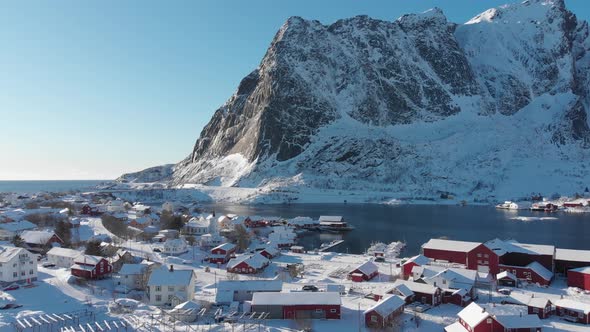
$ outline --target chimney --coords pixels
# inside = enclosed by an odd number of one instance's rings
[[[482,308],[482,313],[485,313],[486,311],[486,309],[484,308]]]
[[[169,270],[170,272],[174,272],[174,268],[172,264],[171,263]]]

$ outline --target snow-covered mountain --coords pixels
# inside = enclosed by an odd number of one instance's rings
[[[315,188],[382,191],[407,196],[427,196],[449,191],[461,197],[487,198],[536,192],[548,194],[555,192],[569,193],[581,190],[590,183],[590,132],[587,111],[590,106],[590,41],[588,25],[566,9],[563,0],[530,0],[522,3],[491,9],[462,24],[449,23],[440,9],[433,9],[424,13],[405,15],[392,22],[361,16],[341,20],[329,25],[292,16],[278,31],[260,65],[241,81],[237,90],[215,113],[200,135],[191,154],[160,177],[148,176],[151,180],[168,181],[173,185],[199,183],[217,186]],[[127,181],[141,181],[147,177],[138,173],[124,176]]]

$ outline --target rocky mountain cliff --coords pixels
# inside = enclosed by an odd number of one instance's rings
[[[588,25],[566,9],[563,0],[530,0],[522,3],[491,9],[462,24],[450,23],[439,9],[403,16],[392,22],[361,16],[341,20],[329,25],[292,16],[278,31],[260,65],[241,81],[236,92],[215,113],[200,135],[191,154],[157,179],[176,185],[199,183],[212,185],[257,187],[279,182],[280,186],[364,190],[379,190],[417,195],[448,191],[464,196],[491,197],[508,193],[539,191],[574,191],[590,180],[590,171],[585,164],[590,154],[590,132],[587,111],[590,104],[590,41]],[[141,181],[141,173],[124,179]]]

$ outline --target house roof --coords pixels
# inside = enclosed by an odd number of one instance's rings
[[[95,265],[99,263],[104,258],[100,256],[86,255],[83,254],[76,257],[75,262],[77,264],[83,264],[88,265],[90,264]]]
[[[13,258],[23,252],[30,253],[30,252],[23,248],[10,246],[2,245],[0,247],[0,262],[4,263],[5,262],[9,262]]]
[[[341,301],[340,294],[336,292],[292,292],[288,293],[284,292],[258,292],[253,294],[252,305],[308,305],[341,305]]]
[[[319,222],[341,222],[343,221],[343,217],[341,216],[320,216],[319,218]]]
[[[95,267],[91,266],[83,265],[79,264],[75,264],[71,266],[71,269],[80,270],[89,271],[93,271]]]
[[[417,255],[413,257],[412,257],[403,263],[402,265],[405,265],[410,263],[414,263],[420,266],[429,264],[430,263],[430,259],[427,257],[423,255]]]
[[[533,328],[540,327],[543,325],[538,315],[534,314],[527,315],[499,315],[495,316],[496,320],[507,329]]]
[[[234,291],[266,292],[281,292],[283,284],[281,280],[223,280],[218,282],[217,286],[216,301],[218,303],[229,303],[233,301]]]
[[[50,249],[47,253],[48,256],[51,255],[64,257],[75,258],[83,254],[82,253],[82,252],[72,249],[57,247]]]
[[[544,266],[537,262],[533,262],[529,264],[528,263],[527,268],[529,268],[544,279],[548,281],[550,281],[553,277],[553,273],[544,267]]]
[[[224,243],[222,244],[217,246],[211,249],[211,251],[219,249],[226,251],[228,251],[232,250],[236,248],[236,245],[231,243]]]
[[[192,227],[198,227],[205,228],[209,228],[211,221],[212,220],[201,217],[194,217],[190,219],[186,225]]]
[[[119,269],[119,274],[124,275],[136,275],[143,274],[148,265],[146,264],[123,264],[120,270]]]
[[[371,261],[367,261],[356,267],[353,271],[355,271],[357,270],[368,276],[376,272],[378,272],[378,267]]]
[[[449,268],[441,271],[431,276],[422,278],[426,283],[435,285],[434,284],[439,281],[439,287],[441,282],[446,281],[447,288],[455,289],[459,289],[463,288],[469,290],[473,287],[477,279],[477,271],[472,270]],[[427,271],[426,267],[424,270]]]
[[[22,232],[21,237],[25,243],[41,245],[43,245],[47,243],[51,237],[55,235],[55,231],[43,230],[36,231],[30,230],[29,230]]]
[[[461,318],[468,325],[473,328],[483,321],[483,320],[487,318],[491,315],[484,309],[478,305],[474,301],[458,313],[459,318]]]
[[[540,297],[532,297],[527,304],[529,306],[537,308],[545,308],[550,301],[549,299]]]
[[[532,255],[546,255],[553,256],[555,252],[555,247],[551,245],[546,245],[530,244],[520,243],[515,240],[501,240],[497,238],[489,241],[483,244],[491,250],[495,252],[498,256],[502,256],[507,253],[520,253]]]
[[[497,280],[503,279],[504,278],[508,278],[515,281],[517,280],[517,277],[513,274],[506,270],[506,271],[501,272],[496,275]]]
[[[259,253],[253,253],[255,254],[242,255],[232,259],[227,263],[227,268],[233,268],[239,264],[244,262],[252,268],[259,269],[265,266],[269,261],[266,257],[263,256]]]
[[[414,295],[414,293],[407,285],[403,284],[400,284],[396,286],[395,285],[394,290],[397,290],[398,293],[405,297],[409,297]]]
[[[586,266],[588,267],[582,267],[568,270],[571,271],[582,273],[585,274],[590,274],[590,266]]]
[[[454,324],[449,325],[444,328],[445,332],[465,332],[467,331],[460,322],[456,321],[458,322],[452,323]]]
[[[482,243],[477,242],[457,241],[452,240],[436,239],[430,239],[428,242],[422,245],[422,248],[427,249],[443,250],[447,251],[464,252],[469,252],[474,249]]]
[[[585,314],[589,314],[590,312],[590,304],[576,301],[568,299],[560,299],[554,302],[557,307],[567,308],[567,309],[578,312],[581,312]]]
[[[394,283],[394,288],[397,288],[397,286],[403,284],[407,286],[412,292],[416,293],[431,294],[435,294],[438,287],[429,284],[419,283],[411,281],[400,280],[396,280]]]
[[[193,270],[181,270],[175,269],[171,272],[168,267],[162,267],[152,272],[148,281],[148,286],[165,286],[169,285],[176,286],[188,286],[193,278],[194,274]]]
[[[18,232],[26,230],[34,229],[38,226],[26,220],[21,220],[19,221],[12,222],[6,223],[0,223],[0,229],[1,229],[12,232]]]
[[[405,300],[400,297],[396,295],[392,295],[380,301],[370,308],[364,311],[365,315],[366,314],[372,311],[379,313],[383,317],[387,316],[405,305]]]
[[[319,220],[315,220],[309,217],[303,217],[299,216],[291,219],[288,219],[288,223],[292,225],[302,225],[319,224]]]
[[[557,248],[556,250],[555,259],[557,260],[577,262],[589,262],[590,266],[590,250],[581,250],[565,249]]]

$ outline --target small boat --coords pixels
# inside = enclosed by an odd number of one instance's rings
[[[517,210],[519,209],[519,205],[511,201],[504,201],[506,202],[496,205],[497,210],[498,209],[515,210]]]

